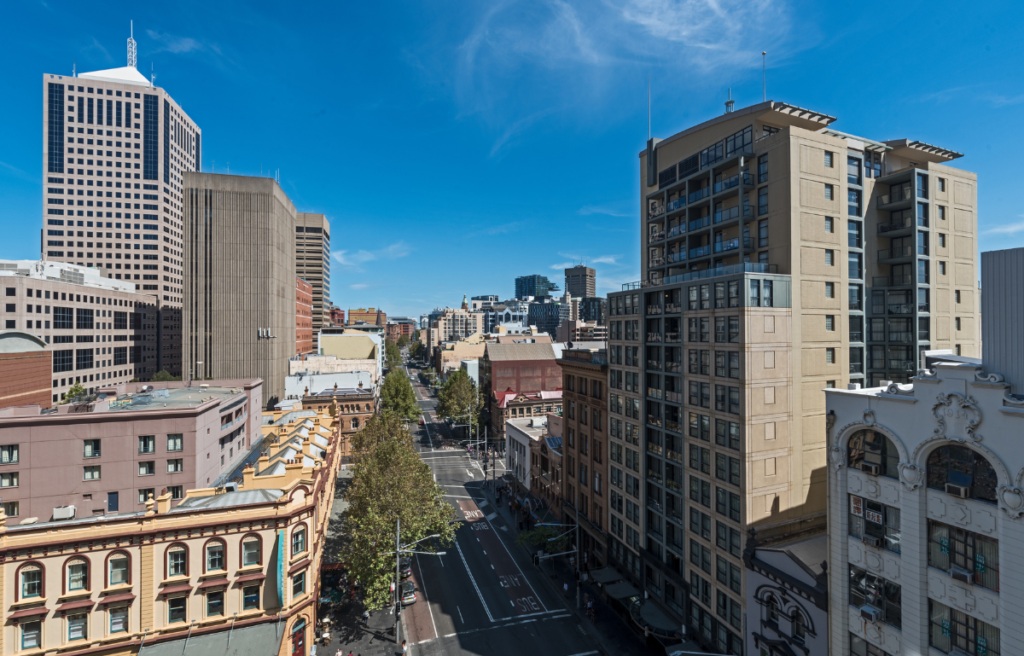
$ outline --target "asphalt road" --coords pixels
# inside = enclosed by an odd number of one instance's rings
[[[405,609],[402,618],[402,639],[408,641],[412,655],[446,656],[478,654],[492,656],[595,656],[600,653],[559,594],[552,592],[517,546],[480,491],[484,478],[480,464],[460,448],[443,448],[442,439],[451,437],[446,426],[435,419],[436,398],[416,380],[417,369],[408,370],[427,425],[413,428],[420,457],[431,466],[437,482],[443,486],[460,522],[455,542],[443,556],[415,556],[412,575],[419,599]],[[498,476],[503,471],[499,461]]]

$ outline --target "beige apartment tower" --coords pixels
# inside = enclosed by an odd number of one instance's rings
[[[46,259],[105,269],[113,280],[131,280],[137,291],[153,296],[159,309],[157,367],[178,375],[181,370],[181,309],[183,296],[182,193],[184,172],[201,170],[201,130],[173,98],[136,69],[134,43],[130,41],[128,66],[71,76],[43,74],[43,222],[40,254]]]
[[[184,335],[185,375],[191,379],[260,377],[264,382],[264,397],[269,408],[284,398],[284,384],[295,343],[295,231],[296,209],[274,179],[188,172],[185,177],[185,260],[188,264],[185,276]]]
[[[826,510],[825,388],[906,380],[916,374],[922,351],[944,349],[970,357],[979,354],[976,266],[977,176],[949,165],[960,153],[908,139],[881,142],[832,130],[833,116],[770,100],[723,115],[663,139],[652,139],[640,155],[643,280],[629,287],[633,310],[640,315],[640,352],[631,365],[639,374],[644,523],[640,546],[631,550],[643,559],[641,586],[674,618],[685,622],[692,638],[721,653],[741,653],[745,613],[748,631],[761,611],[745,608],[741,552],[751,528],[761,535],[823,530]],[[682,554],[681,534],[686,547],[685,574],[681,576],[676,558]],[[612,343],[627,337],[611,326]],[[684,501],[686,513],[671,510]]]
[[[320,330],[325,326],[330,326],[330,223],[323,214],[309,213],[298,213],[295,230],[295,247],[296,275],[309,283],[312,287],[313,322],[312,329],[313,338],[315,343]],[[318,349],[318,343],[313,346]]]

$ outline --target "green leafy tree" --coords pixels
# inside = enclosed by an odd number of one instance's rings
[[[397,345],[400,348],[404,348],[410,344],[410,340],[408,336],[403,335],[398,338]]]
[[[414,419],[421,413],[411,384],[405,373],[399,369],[394,369],[387,374],[381,389],[381,401],[383,408],[390,410],[402,417],[409,419]]]
[[[86,395],[87,391],[80,383],[74,383],[62,397],[60,404],[65,404],[73,401]]]
[[[482,405],[481,400],[477,387],[464,369],[457,369],[445,382],[438,393],[438,400],[437,413],[440,418],[465,421],[468,412],[470,416],[469,421],[474,424],[477,422]]]
[[[410,357],[415,358],[420,358],[425,349],[425,348],[421,343],[417,341],[413,341],[410,345],[408,350]]]
[[[389,340],[385,340],[385,366],[389,369],[395,369],[400,367],[402,363],[401,353],[397,345],[393,342]]]
[[[159,371],[155,374],[153,376],[151,380],[155,382],[180,381],[182,377],[174,377],[168,372],[164,369]]]
[[[403,427],[401,418],[389,411],[370,419],[365,426],[353,439],[353,447],[356,451],[356,462],[346,498],[350,505],[344,517],[347,542],[342,546],[341,561],[349,564],[354,575],[364,590],[366,608],[374,610],[388,607],[392,600],[390,586],[395,574],[396,529],[400,520],[402,544],[409,544],[430,535],[440,535],[439,539],[420,542],[414,549],[421,551],[431,551],[454,542],[454,510],[444,499],[444,490],[434,481],[429,467],[413,449],[411,434]]]
[[[516,539],[516,543],[522,546],[545,549],[549,553],[562,553],[571,549],[571,532],[566,532],[570,529],[563,527],[556,527],[543,526],[520,532]]]

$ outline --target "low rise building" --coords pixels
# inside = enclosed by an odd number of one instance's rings
[[[342,333],[322,332],[319,340],[321,356],[333,356],[335,360],[315,360],[315,364],[308,369],[322,372],[353,371],[358,370],[369,371],[373,374],[375,384],[384,373],[384,332],[368,332],[360,330],[357,326],[347,326]]]
[[[561,519],[562,491],[562,450],[563,418],[560,414],[550,413],[545,416],[546,424],[543,438],[531,444],[531,480],[530,485],[532,494],[542,501],[555,516]]]
[[[506,422],[505,436],[506,452],[506,470],[510,473],[517,485],[517,491],[531,493],[531,477],[533,455],[539,442],[543,439],[546,433],[546,418],[542,416],[510,419]]]
[[[346,325],[351,325],[358,322],[362,322],[384,327],[387,323],[387,316],[385,312],[373,307],[367,308],[349,309],[347,321]]]
[[[603,341],[608,340],[608,328],[604,325],[600,325],[595,322],[576,320],[568,320],[559,325],[556,332],[556,338],[558,342]]]
[[[502,344],[488,343],[480,363],[482,384],[481,388],[487,399],[491,430],[495,439],[503,439],[506,422],[511,418],[543,415],[550,412],[560,412],[562,408],[561,395],[561,370],[558,365],[552,344],[522,343]]]
[[[51,382],[52,359],[50,350],[43,340],[27,332],[15,330],[0,330],[0,409],[13,406],[34,405],[44,409],[51,408]]]
[[[459,369],[463,360],[479,360],[484,354],[487,345],[480,335],[481,339],[441,343],[434,351],[434,368],[442,378],[446,378],[449,372]]]
[[[37,337],[50,346],[52,355],[51,402],[56,404],[73,385],[79,384],[91,393],[101,386],[128,382],[133,379],[148,380],[157,370],[157,301],[153,296],[137,292],[135,283],[105,277],[99,269],[52,261],[0,260],[0,286],[4,289],[0,309],[0,328],[7,330],[23,330]]]
[[[224,474],[233,470],[260,440],[259,420],[252,415],[261,411],[262,383],[259,379],[215,381],[191,386],[184,382],[130,383],[100,387],[97,394],[43,413],[39,406],[22,406],[0,410],[0,477],[5,514],[14,521],[34,521],[127,513],[141,510],[147,498],[169,491],[172,507],[183,499],[185,490],[213,484]]]

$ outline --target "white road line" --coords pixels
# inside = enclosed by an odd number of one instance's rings
[[[414,554],[416,559],[417,569],[420,574],[420,584],[423,588],[424,601],[427,605],[434,633],[436,638],[438,634],[429,601],[427,598],[428,592],[426,588],[422,567],[420,565],[418,558],[418,554]]]
[[[468,476],[469,475],[472,479],[474,476],[474,474],[468,469],[465,470]]]
[[[570,655],[573,656],[591,656],[601,653],[598,651],[590,651],[586,652],[582,652],[577,654]]]
[[[492,513],[492,514],[486,516],[486,518],[488,521],[492,521],[493,520],[497,517],[496,513]]]
[[[586,636],[586,633],[582,626],[583,625],[577,625],[577,629],[585,636]]]
[[[461,612],[461,610],[457,605],[457,610],[459,614],[460,618],[460,622],[464,624],[465,623]]]
[[[545,617],[545,621],[550,620],[554,620],[566,618],[571,616],[568,614],[564,614],[562,615],[553,615],[552,617],[546,618]]]
[[[512,556],[507,546],[501,538],[499,534],[495,533],[498,537],[499,541],[508,554],[510,558],[515,565],[525,581],[542,607],[546,611],[548,610],[546,606],[531,584],[518,564]],[[485,520],[493,531],[494,529],[489,518],[485,517]]]
[[[468,575],[481,603],[484,608],[490,622],[494,622],[495,621],[490,611],[483,598],[476,581],[471,572],[460,546],[456,540],[455,545],[464,564]]]

